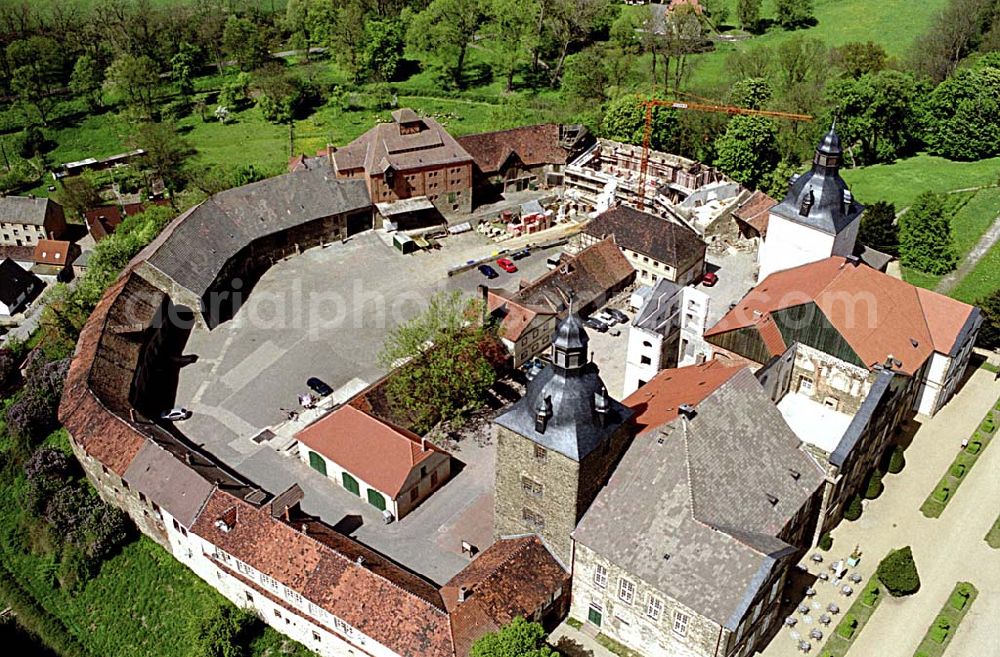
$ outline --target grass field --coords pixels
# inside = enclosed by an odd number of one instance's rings
[[[918,155],[888,164],[882,164],[843,170],[842,175],[856,197],[864,203],[882,200],[894,203],[898,212],[912,203],[919,194],[925,191],[942,192],[996,184],[1000,178],[1000,157],[971,162],[958,162],[925,154]]]
[[[959,282],[949,295],[966,303],[974,303],[1000,288],[1000,243],[996,243],[977,264],[975,268]]]

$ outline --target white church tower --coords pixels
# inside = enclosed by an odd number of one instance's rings
[[[832,255],[849,256],[854,253],[861,215],[864,207],[855,200],[839,174],[842,152],[835,127],[831,128],[817,148],[811,171],[793,178],[788,192],[783,201],[771,209],[765,239],[760,248],[758,262],[759,269],[758,282],[775,272],[822,260]]]

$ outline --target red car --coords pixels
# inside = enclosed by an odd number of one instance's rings
[[[500,268],[509,273],[513,273],[519,270],[509,258],[504,257],[497,259],[496,263]]]
[[[706,272],[702,277],[701,281],[703,285],[707,287],[711,287],[715,285],[718,281],[718,276],[713,272]]]

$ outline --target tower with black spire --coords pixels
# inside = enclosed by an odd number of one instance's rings
[[[497,537],[533,533],[541,535],[556,555],[568,566],[571,556],[570,534],[603,485],[628,444],[629,436],[627,425],[633,411],[610,397],[594,363],[588,360],[589,338],[579,317],[571,311],[558,326],[552,344],[549,364],[529,383],[524,397],[495,419],[497,442],[494,532]]]
[[[843,153],[834,123],[817,147],[811,170],[803,175],[793,177],[788,192],[782,202],[770,211],[766,235],[759,252],[758,263],[759,267],[758,282],[772,273],[825,259],[832,255],[847,256],[854,254],[863,206],[855,200],[839,173]]]

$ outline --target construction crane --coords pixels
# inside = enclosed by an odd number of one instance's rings
[[[811,121],[813,117],[809,115],[778,111],[753,109],[728,105],[714,104],[706,99],[706,103],[676,100],[656,99],[647,99],[643,104],[645,111],[645,120],[639,177],[638,198],[638,203],[641,208],[645,205],[645,191],[652,123],[653,108],[659,106],[677,109],[725,113],[731,115],[749,115],[764,116],[795,121]]]

